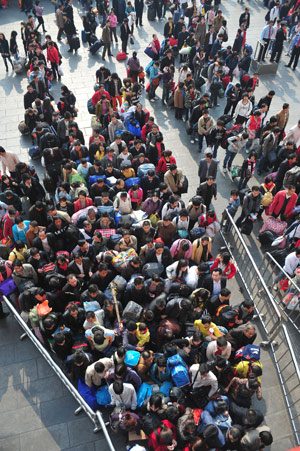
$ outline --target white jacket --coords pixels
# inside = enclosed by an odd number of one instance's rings
[[[217,352],[217,344],[216,340],[210,342],[207,348],[206,354],[208,361],[211,361],[215,359],[216,357],[215,353]],[[231,343],[227,342],[227,346],[226,348],[220,355],[226,359],[227,360],[228,360],[231,354]]]
[[[111,396],[111,405],[116,405],[114,406],[119,407],[123,405],[128,409],[135,410],[137,406],[137,399],[135,390],[132,384],[128,383],[123,383],[123,393],[120,395],[115,394],[114,390],[113,389],[113,385],[112,383],[109,387],[109,392]]]
[[[299,147],[300,143],[300,128],[297,123],[289,130],[284,140],[284,143],[291,141],[297,146],[295,147]]]
[[[122,214],[131,214],[132,212],[132,206],[130,198],[128,194],[126,200],[124,201],[120,199],[121,193],[118,193],[114,201],[114,203],[113,205],[115,210],[120,210],[118,211]]]
[[[104,358],[100,359],[96,362],[88,366],[86,370],[85,377],[85,382],[88,387],[92,387],[92,383],[96,386],[100,386],[102,382],[102,380],[105,374],[109,369],[113,367],[113,363],[111,359],[109,358]],[[99,362],[104,364],[105,369],[103,373],[97,373],[95,370],[95,364]]]
[[[241,103],[243,102],[242,101],[241,99],[237,104],[235,111],[234,117],[236,118],[238,115],[248,118],[252,110],[253,106],[249,99],[246,104]]]
[[[273,21],[279,17],[280,8],[279,8],[276,6],[274,6],[270,11],[270,21]]]
[[[294,275],[296,269],[300,264],[300,257],[299,259],[296,255],[296,252],[293,252],[287,256],[285,260],[285,263],[283,268],[290,276]]]

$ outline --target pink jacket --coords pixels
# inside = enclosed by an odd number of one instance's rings
[[[115,28],[117,25],[117,17],[118,16],[114,15],[115,16],[109,15],[106,20],[108,21],[109,19],[110,23],[110,27],[112,28]]]
[[[185,239],[177,239],[172,245],[170,251],[172,257],[175,258],[173,257],[177,254],[176,253],[180,248],[181,243],[184,241],[188,243],[189,245],[189,249],[185,252],[184,257],[186,259],[190,259],[192,255],[192,244],[189,240]]]
[[[133,191],[131,187],[128,192],[129,196],[130,196],[131,202],[136,203],[139,205],[142,203],[143,197],[143,192],[142,188],[139,188],[138,193],[138,198],[135,198],[133,195]]]

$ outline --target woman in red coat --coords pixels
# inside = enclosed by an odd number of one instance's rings
[[[148,442],[149,449],[152,451],[170,451],[175,450],[177,446],[176,437],[176,428],[171,422],[167,420],[162,420],[161,425],[152,432],[149,437]]]
[[[237,271],[237,270],[234,264],[231,260],[230,255],[227,251],[223,253],[219,254],[216,258],[213,264],[210,269],[212,273],[212,271],[216,268],[218,268],[222,269],[223,274],[222,275],[228,279],[228,280],[234,277]]]
[[[293,211],[297,201],[297,195],[295,191],[295,187],[290,185],[284,190],[278,192],[275,196],[269,208],[269,214],[276,218],[280,217],[283,222],[292,217]]]
[[[93,205],[93,202],[91,198],[87,197],[86,193],[84,191],[80,191],[79,193],[78,200],[77,200],[73,203],[74,205],[74,211],[75,213],[85,208]]]
[[[59,80],[62,78],[61,77],[58,71],[58,68],[60,60],[59,56],[58,51],[55,47],[52,41],[48,43],[47,54],[47,61],[50,61],[52,70],[53,72],[53,80],[56,80],[56,72]]]
[[[159,159],[158,164],[156,168],[156,172],[162,176],[168,171],[171,164],[176,164],[176,161],[174,156],[172,156],[172,151],[168,150],[165,150],[163,153],[162,157]]]

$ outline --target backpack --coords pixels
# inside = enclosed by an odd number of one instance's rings
[[[107,407],[107,406],[111,404],[111,398],[110,394],[108,390],[108,386],[107,385],[100,387],[100,388],[96,393],[96,397],[98,405]]]
[[[140,357],[140,353],[137,351],[130,350],[126,352],[124,363],[128,366],[132,368],[136,366],[138,364]]]
[[[251,344],[245,345],[247,346],[242,347],[235,352],[235,357],[233,358],[237,361],[245,360],[250,361],[259,361],[260,359],[260,346]]]
[[[295,182],[296,178],[300,172],[300,168],[299,166],[295,166],[286,172],[284,178],[283,182],[283,186],[284,188],[289,185],[295,185]]]
[[[170,370],[178,365],[181,365],[186,367],[186,364],[182,358],[179,354],[176,354],[168,358],[167,363],[167,365]]]
[[[240,124],[236,124],[228,130],[226,132],[223,138],[221,145],[221,147],[226,148],[227,148],[228,144],[228,138],[234,136],[236,136],[243,131],[243,126]]]
[[[222,305],[217,309],[216,316],[216,324],[222,326],[230,328],[234,327],[235,321],[238,317],[238,311],[229,305]]]
[[[171,369],[171,377],[175,385],[180,388],[186,386],[190,384],[190,381],[188,371],[185,365],[179,364],[177,365]]]
[[[273,194],[269,191],[266,191],[261,200],[261,202],[262,206],[267,207],[272,203],[273,198]]]
[[[152,395],[153,391],[153,386],[150,385],[144,382],[143,382],[140,387],[137,393],[137,406],[140,407],[141,407],[145,400],[149,398]]]

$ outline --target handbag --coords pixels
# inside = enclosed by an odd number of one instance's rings
[[[154,56],[154,51],[151,49],[153,48],[147,47],[146,48],[144,51],[144,53],[152,59]]]
[[[208,402],[207,389],[207,387],[203,387],[193,388],[198,375],[200,371],[200,366],[199,364],[199,368],[195,375],[194,379],[190,387],[189,394],[189,396],[193,404],[194,404],[199,408],[204,408]]]
[[[16,291],[17,287],[12,277],[9,277],[1,283],[0,288],[0,292],[3,296],[7,296],[11,294],[15,291]]]
[[[58,67],[58,72],[59,76],[63,76],[64,74],[63,70],[62,69],[60,64]]]
[[[152,79],[151,83],[153,84],[151,85],[158,86],[160,82],[160,78],[159,77],[155,77],[157,78]]]
[[[240,230],[242,234],[249,235],[251,234],[253,227],[253,221],[247,218],[242,222]]]
[[[132,44],[134,44],[134,40],[133,37],[130,37],[130,44],[134,45]]]

